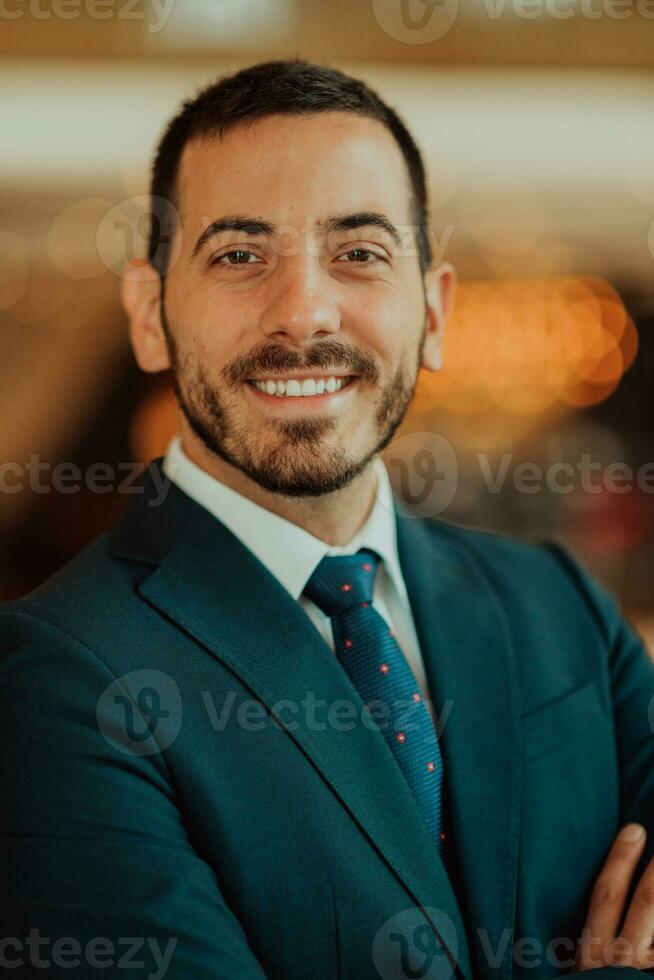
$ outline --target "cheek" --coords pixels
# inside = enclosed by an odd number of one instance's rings
[[[209,308],[196,300],[183,307],[183,319],[179,322],[178,333],[181,343],[181,347],[193,355],[201,363],[206,363],[212,367],[212,373],[219,370],[242,351],[248,349],[233,320],[226,316],[224,312]]]
[[[378,296],[362,296],[360,304],[343,313],[343,322],[351,325],[353,334],[362,348],[374,351],[384,365],[395,365],[416,347],[421,333],[423,313],[422,307],[416,303],[415,294],[407,294],[403,291],[385,290]]]
[[[342,321],[344,329],[344,342],[350,342],[365,355],[372,356],[382,370],[397,357],[397,344],[399,332],[397,321],[391,310],[381,305],[367,306],[356,315],[343,314]]]

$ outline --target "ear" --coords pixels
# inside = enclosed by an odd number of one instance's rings
[[[155,269],[147,262],[128,262],[123,271],[121,286],[121,299],[129,321],[129,336],[136,360],[141,369],[147,372],[156,372],[171,368],[165,332],[161,321],[160,306],[161,280]]]
[[[445,324],[453,305],[457,280],[455,269],[450,263],[443,262],[435,269],[428,270],[425,274],[425,286],[427,323],[422,366],[428,370],[434,372],[442,369],[442,346]]]

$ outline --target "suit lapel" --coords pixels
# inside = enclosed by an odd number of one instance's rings
[[[489,931],[489,945],[498,946],[500,925],[513,922],[517,788],[513,777],[515,758],[511,667],[504,625],[487,586],[471,563],[463,563],[459,552],[447,563],[440,553],[442,543],[423,522],[398,514],[398,546],[436,710],[443,698],[454,703],[445,727],[443,753],[466,894],[466,918]],[[224,525],[163,477],[159,460],[155,460],[144,477],[142,497],[117,526],[112,537],[114,554],[155,566],[137,587],[142,597],[228,667],[272,713],[280,700],[302,705],[311,691],[327,705],[345,699],[361,707],[359,694],[304,611],[260,561]],[[359,723],[350,731],[316,723],[300,709],[287,732],[329,785],[434,929],[461,978],[471,979],[468,942],[457,898],[425,824],[393,756],[382,735]],[[508,977],[505,957],[503,970],[492,977]],[[165,500],[158,506],[151,506],[154,497]]]
[[[434,708],[443,727],[441,741],[444,764],[444,787],[450,802],[452,830],[461,872],[463,915],[468,926],[471,951],[477,959],[475,977],[507,978],[511,977],[520,807],[520,704],[514,653],[503,612],[469,545],[445,525],[418,520],[396,502],[399,558],[409,595]]]

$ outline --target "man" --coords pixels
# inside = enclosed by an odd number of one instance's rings
[[[597,977],[651,976],[654,888],[648,839],[613,842],[621,828],[654,830],[654,745],[649,721],[654,665],[609,596],[557,546],[528,544],[413,517],[392,495],[380,454],[407,413],[419,369],[439,370],[443,330],[455,286],[452,268],[431,261],[423,164],[414,142],[395,112],[364,84],[337,71],[297,60],[258,64],[207,88],[184,105],[161,138],[152,172],[154,222],[148,264],[129,268],[123,292],[136,359],[146,372],[171,369],[180,410],[180,438],[149,468],[140,493],[114,528],[41,588],[3,609],[1,712],[3,965],[17,975],[206,978],[523,978],[597,969]]]

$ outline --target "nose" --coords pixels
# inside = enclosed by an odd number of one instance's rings
[[[281,259],[277,270],[270,280],[270,293],[260,320],[261,330],[266,336],[284,343],[291,343],[302,346],[339,330],[341,323],[340,312],[331,288],[328,276],[316,256],[300,254]]]

